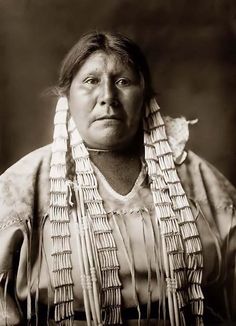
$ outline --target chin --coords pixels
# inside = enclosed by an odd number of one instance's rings
[[[122,149],[128,146],[133,138],[133,132],[131,135],[130,130],[128,130],[122,125],[120,124],[116,124],[118,125],[100,126],[89,130],[89,135],[87,132],[87,137],[84,138],[85,143],[91,148],[102,149],[115,150]]]
[[[103,139],[105,140],[101,140],[95,144],[96,147],[94,148],[102,149],[113,150],[117,150],[122,148],[125,147],[125,144],[121,143],[123,142],[118,142],[118,139],[110,140],[112,139]]]
[[[90,144],[90,147],[100,149],[104,149],[113,150],[120,149],[124,147],[125,147],[126,141],[122,141],[122,139],[120,135],[116,135],[115,137],[114,133],[112,136],[108,134],[108,135],[99,136],[87,143]]]

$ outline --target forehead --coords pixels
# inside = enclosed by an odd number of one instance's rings
[[[111,53],[108,54],[102,51],[98,51],[93,53],[86,59],[86,60],[79,69],[77,73],[77,74],[85,75],[83,74],[90,73],[106,73],[110,74],[129,73],[136,74],[136,73],[133,67],[122,59],[122,58],[115,54]]]

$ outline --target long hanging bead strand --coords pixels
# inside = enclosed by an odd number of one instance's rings
[[[186,286],[185,281],[186,277],[178,277],[172,267],[171,261],[171,257],[175,256],[179,261],[183,263],[183,268],[178,272],[184,273],[183,247],[176,216],[172,208],[171,201],[168,195],[168,188],[161,174],[161,172],[156,165],[157,159],[155,148],[153,148],[150,136],[145,134],[145,154],[148,167],[148,172],[152,181],[151,186],[155,207],[157,221],[160,226],[162,241],[163,252],[167,286],[169,310],[172,325],[179,325],[179,316],[176,298],[176,287],[183,288]],[[180,284],[176,284],[178,279]]]
[[[145,134],[145,157],[148,168],[148,172],[151,182],[150,186],[152,191],[156,214],[156,220],[159,225],[161,233],[164,266],[165,270],[167,287],[167,292],[169,312],[171,323],[172,326],[179,325],[179,316],[176,293],[177,287],[182,288],[186,288],[186,277],[177,277],[175,272],[172,267],[171,261],[171,257],[175,256],[177,260],[182,263],[179,270],[182,273],[184,273],[185,265],[183,255],[183,247],[176,216],[172,208],[171,201],[168,195],[168,188],[160,172],[155,165],[155,161],[157,160],[155,150],[152,145],[151,140],[149,135]],[[186,305],[186,301],[182,297],[183,305]],[[179,280],[179,284],[177,284],[177,280]]]
[[[98,191],[98,185],[89,158],[89,154],[77,130],[72,118],[71,118],[69,122],[70,137],[71,141],[72,155],[75,161],[78,186],[81,188],[84,203],[87,209],[91,222],[90,226],[94,240],[95,242],[91,241],[91,247],[93,247],[93,242],[95,247],[92,251],[94,255],[94,261],[98,261],[96,265],[99,270],[97,273],[101,283],[101,305],[103,313],[103,324],[108,325],[116,325],[122,323],[121,316],[121,283],[119,277],[119,264],[117,256],[117,249],[107,215],[104,209],[102,199]]]
[[[55,290],[54,295],[55,315],[54,317],[56,322],[60,325],[72,325],[73,315],[74,315],[73,306],[73,286],[72,273],[71,254],[68,205],[68,190],[66,178],[67,169],[66,166],[66,159],[68,135],[67,128],[67,117],[68,107],[66,98],[60,98],[57,103],[56,112],[54,120],[54,131],[52,149],[52,154],[50,170],[50,212],[51,234],[53,245],[53,250],[52,254],[53,258],[53,278]]]
[[[87,323],[88,326],[92,325],[91,324],[91,317],[92,315],[93,325],[95,326],[102,325],[101,320],[101,313],[100,308],[98,290],[99,292],[96,271],[94,265],[94,258],[92,252],[90,237],[89,232],[89,220],[85,213],[83,198],[80,186],[74,186],[76,202],[76,211],[73,211],[74,219],[76,227],[77,227],[76,234],[78,253],[80,273],[81,277],[81,282],[83,291],[84,305]]]
[[[77,230],[76,231],[76,236],[78,251],[79,264],[83,293],[85,313],[88,326],[92,325],[91,324],[91,316],[94,326],[102,325],[101,310],[100,306],[99,289],[98,279],[96,267],[96,258],[93,254],[93,246],[91,237],[90,226],[90,219],[85,209],[84,200],[82,191],[80,183],[73,183],[74,192],[76,201],[76,211],[72,209],[72,212]],[[73,131],[74,125],[70,123],[68,127],[70,132]],[[73,149],[74,139],[71,138],[71,143]],[[83,139],[79,139],[80,143]]]
[[[156,179],[160,186],[160,179],[164,185],[168,187],[163,198],[163,191],[156,189],[153,192],[154,198],[156,190],[160,194],[156,196],[162,197],[162,202],[165,197],[167,202],[171,202],[172,209],[177,219],[177,224],[172,224],[172,218],[169,218],[168,225],[165,225],[164,229],[169,231],[170,236],[166,238],[167,250],[170,244],[176,243],[176,229],[179,228],[183,240],[185,255],[185,261],[183,255],[180,256],[179,253],[168,253],[170,268],[173,272],[176,279],[178,304],[180,312],[180,321],[184,324],[184,317],[181,311],[186,304],[186,300],[190,302],[191,310],[195,320],[195,325],[203,325],[202,317],[203,315],[203,296],[201,288],[203,262],[201,242],[195,221],[187,199],[186,195],[176,171],[173,158],[172,151],[169,145],[165,130],[165,126],[160,114],[158,106],[154,98],[152,99],[150,105],[147,109],[145,124],[146,130],[150,130],[150,133],[145,131],[145,142],[146,140],[145,150],[147,157],[147,162],[151,162],[152,170],[150,170],[160,177]],[[183,291],[182,285],[187,284],[187,292]],[[187,274],[184,273],[185,265],[187,269]],[[152,177],[152,173],[149,175]]]

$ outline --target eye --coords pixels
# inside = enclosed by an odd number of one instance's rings
[[[93,77],[89,77],[85,79],[84,82],[84,83],[92,85],[94,85],[98,84],[99,81],[98,78]]]
[[[116,82],[117,85],[119,86],[126,87],[124,86],[129,86],[131,82],[130,81],[128,78],[119,78]]]

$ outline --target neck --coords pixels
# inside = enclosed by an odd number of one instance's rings
[[[140,155],[141,151],[140,147],[134,144],[133,145],[122,149],[102,149],[94,148],[87,146],[87,149],[91,156],[94,153],[101,154],[101,153],[109,155],[110,154],[118,156],[135,155]]]
[[[95,155],[92,153],[107,153],[108,156],[112,155],[113,156],[119,157],[136,156],[134,155],[140,156],[143,151],[143,140],[143,133],[141,127],[140,127],[137,132],[135,136],[132,140],[125,144],[125,146],[116,148],[98,148],[90,146],[85,141],[84,143],[88,150],[90,154],[90,156]]]
[[[123,150],[106,150],[94,149],[88,148],[89,154],[91,161],[95,164],[105,177],[112,187],[115,190],[121,194],[125,195],[131,190],[138,176],[141,169],[140,152],[141,152],[137,145]]]

